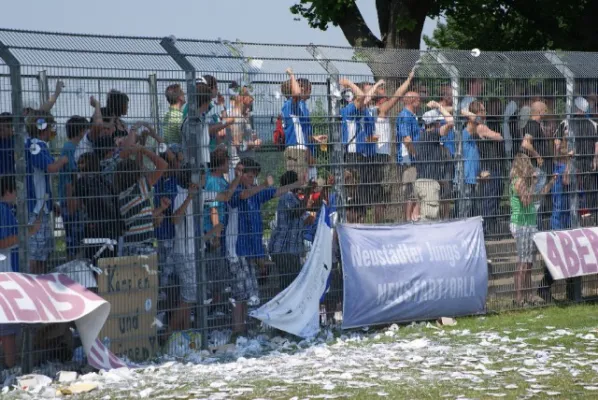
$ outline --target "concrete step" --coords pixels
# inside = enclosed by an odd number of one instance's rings
[[[513,274],[517,269],[517,264],[516,259],[517,258],[513,257],[510,259],[499,262],[493,262],[488,264],[489,279],[496,276],[500,276],[506,274]],[[537,260],[532,264],[532,270],[535,271],[535,270],[542,271],[544,270],[544,262]]]
[[[502,240],[490,241],[486,240],[486,252],[489,259],[496,258],[501,256],[505,256],[516,255],[516,244],[514,239],[500,239]]]

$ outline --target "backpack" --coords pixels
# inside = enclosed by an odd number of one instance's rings
[[[275,146],[278,151],[284,151],[286,142],[285,134],[283,125],[282,118],[280,115],[277,119],[275,129],[273,133],[273,142]]]

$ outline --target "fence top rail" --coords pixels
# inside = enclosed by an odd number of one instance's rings
[[[346,46],[244,42],[239,40],[178,38],[171,37],[179,52],[201,73],[246,73],[252,61],[260,61],[259,71],[254,71],[256,76],[280,74],[282,80],[287,66],[292,67],[297,74],[314,76],[316,81],[324,83],[327,73],[309,49],[314,48],[344,76],[405,77],[416,63],[420,67],[416,76],[427,79],[448,79],[456,72],[460,78],[469,79],[481,78],[492,79],[564,79],[561,66],[566,66],[576,79],[598,79],[598,53],[551,51],[513,51],[505,52],[483,51],[477,56],[470,51],[438,49],[422,50],[374,48],[354,48]],[[71,69],[112,69],[146,71],[181,71],[179,67],[165,48],[160,44],[164,37],[148,36],[112,35],[56,32],[0,28],[0,40],[23,66]]]

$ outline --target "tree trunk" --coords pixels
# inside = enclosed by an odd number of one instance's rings
[[[355,2],[347,6],[343,17],[337,22],[347,40],[352,47],[382,47],[383,43],[372,33]]]
[[[398,38],[394,43],[389,43],[386,47],[406,49],[419,49],[421,40],[422,31],[426,17],[432,7],[433,0],[395,0],[393,12],[395,16],[395,23],[389,27],[395,26]]]
[[[355,55],[369,66],[376,79],[385,79],[391,87],[406,77],[418,58],[419,54],[382,51],[378,49],[406,49],[419,50],[422,30],[426,16],[433,6],[435,0],[376,0],[376,6],[381,36],[380,40],[373,34],[367,25],[357,5],[353,3],[346,9],[343,17],[338,24],[351,46],[356,48]]]
[[[352,47],[402,48],[403,49],[419,49],[422,31],[426,16],[432,7],[434,0],[376,0],[376,7],[381,35],[380,39],[375,36],[367,25],[356,3],[349,4],[338,24],[344,35]]]

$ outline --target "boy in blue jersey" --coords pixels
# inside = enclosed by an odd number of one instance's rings
[[[285,134],[285,149],[284,154],[286,170],[290,171],[294,171],[299,175],[304,176],[307,172],[310,164],[311,152],[309,144],[308,132],[304,131],[306,118],[304,114],[306,111],[304,100],[302,100],[302,89],[290,68],[286,70],[290,79],[281,85],[281,90],[286,99],[281,112],[283,120],[283,126]]]
[[[49,150],[49,141],[56,136],[56,127],[54,118],[50,113],[37,110],[26,119],[26,128],[29,135],[25,145],[25,154],[27,169],[27,203],[29,215],[29,222],[33,223],[36,219],[41,218],[41,229],[34,235],[30,237],[28,243],[30,263],[30,272],[36,274],[44,273],[46,268],[46,262],[54,247],[54,231],[51,225],[50,215],[53,211],[52,194],[50,180],[50,174],[57,174],[69,161],[66,155],[57,160],[52,157]]]
[[[345,157],[345,162],[355,167],[362,165],[367,161],[366,157],[374,155],[376,151],[376,145],[374,137],[375,123],[375,118],[371,111],[366,109],[378,87],[382,85],[385,81],[380,81],[374,85],[366,84],[357,85],[347,79],[340,79],[338,84],[348,89],[345,93],[344,101],[346,105],[341,109],[342,125],[342,142],[346,146]],[[366,88],[367,93],[363,92]]]
[[[260,302],[256,271],[257,266],[263,270],[266,254],[263,243],[263,225],[261,211],[263,204],[290,191],[301,187],[305,180],[305,176],[300,178],[298,182],[278,188],[273,187],[274,181],[272,176],[268,176],[265,183],[258,185],[254,184],[262,166],[253,159],[247,158],[240,161],[244,168],[238,187],[229,202],[230,206],[238,211],[238,238],[236,244],[236,254],[239,258],[237,262],[230,261],[229,267],[233,280],[233,296],[237,302],[233,312],[233,333],[242,333],[245,329],[244,319],[247,312],[247,305],[257,306]]]
[[[399,165],[399,178],[401,185],[399,198],[401,203],[406,202],[406,207],[398,214],[408,220],[411,220],[416,203],[412,201],[413,185],[417,178],[417,171],[411,162],[415,161],[416,153],[414,143],[418,141],[421,130],[416,114],[421,102],[420,95],[415,92],[407,92],[404,98],[404,108],[399,114],[396,122],[397,150],[397,161]]]
[[[314,155],[315,151],[314,143],[326,143],[327,139],[326,135],[313,136],[313,128],[311,122],[309,110],[307,106],[307,101],[311,95],[311,84],[307,79],[303,78],[296,79],[291,68],[287,68],[286,72],[290,78],[281,85],[281,90],[286,99],[281,112],[283,120],[283,125],[285,133],[285,151],[284,151],[286,170],[297,172],[298,176],[303,176],[307,173],[310,180],[316,178],[315,163]]]
[[[174,269],[174,261],[172,257],[174,246],[175,229],[172,221],[173,207],[174,201],[177,194],[177,175],[184,160],[183,150],[179,144],[171,144],[166,152],[160,155],[168,162],[168,170],[158,181],[154,186],[154,208],[160,208],[165,197],[169,200],[169,205],[163,212],[160,223],[155,227],[156,238],[158,242],[158,260],[160,271],[160,275],[159,279],[161,288],[160,295],[161,300],[164,300],[167,287],[171,284],[170,279]]]
[[[377,152],[377,126],[378,110],[374,101],[378,96],[378,94],[382,94],[385,82],[380,80],[374,84],[367,82],[360,83],[358,86],[364,94],[362,127],[363,133],[361,138],[358,134],[357,145],[360,149],[361,161],[358,170],[361,185],[360,186],[361,193],[359,197],[363,204],[372,205],[377,205],[374,207],[375,211],[383,200],[383,189],[382,185],[383,177],[383,163],[378,161]],[[381,215],[381,211],[378,211],[377,215]]]
[[[60,172],[58,190],[61,209],[61,215],[64,222],[67,254],[69,258],[74,258],[79,250],[80,243],[83,233],[83,225],[79,220],[78,212],[70,213],[66,203],[73,200],[74,192],[74,182],[76,178],[77,168],[75,157],[75,152],[78,145],[85,135],[86,131],[89,127],[89,123],[86,118],[78,116],[73,116],[67,121],[66,126],[67,141],[64,145],[60,156],[68,157],[68,162]]]
[[[9,272],[19,272],[19,266],[18,245],[19,241],[18,234],[18,223],[14,214],[14,207],[17,200],[17,195],[16,182],[14,176],[4,175],[0,177],[0,273]],[[4,356],[4,363],[7,368],[14,368],[16,357],[16,336],[19,326],[16,324],[0,324],[0,341],[2,345]],[[28,230],[29,236],[34,235],[40,228],[40,220],[36,219],[33,224]]]
[[[213,201],[205,201],[204,208],[203,235],[206,235],[219,226],[225,227],[228,221],[227,202],[230,198],[223,200],[213,195],[217,193],[228,193],[233,194],[240,182],[244,165],[239,163],[235,166],[234,179],[230,184],[224,177],[229,171],[229,158],[226,149],[218,148],[211,155],[210,170],[205,179],[204,189],[206,193],[212,193]],[[214,236],[212,240],[206,242],[205,254],[207,279],[211,284],[207,287],[208,299],[212,299],[212,305],[217,305],[222,303],[227,286],[230,280],[227,262],[225,256],[225,235],[223,231],[218,235]]]
[[[438,182],[440,186],[440,219],[445,219],[450,217],[452,193],[452,183],[454,179],[454,168],[453,153],[451,153],[450,146],[454,147],[454,120],[452,114],[452,101],[448,98],[444,97],[439,102],[433,101],[428,102],[426,106],[433,109],[431,114],[424,114],[424,122],[426,122],[426,115],[436,116],[436,127],[440,135],[439,143],[440,147],[440,151],[439,160],[433,160],[440,165],[441,176]],[[446,143],[449,143],[449,147],[447,147]]]
[[[356,199],[364,204],[373,204],[381,201],[382,193],[382,165],[377,162],[376,124],[377,112],[375,105],[372,101],[375,95],[384,84],[383,79],[374,84],[365,82],[357,85],[347,79],[339,80],[340,85],[348,89],[345,93],[344,100],[347,104],[341,109],[342,125],[342,141],[345,146],[345,160],[349,168],[357,169],[359,188]]]

